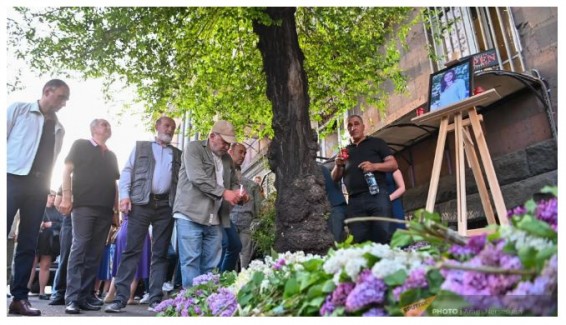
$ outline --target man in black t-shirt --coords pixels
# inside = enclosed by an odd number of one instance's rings
[[[348,155],[347,160],[340,152],[336,158],[335,165],[332,171],[332,178],[337,181],[343,178],[348,194],[349,199],[347,211],[347,218],[369,216],[391,217],[391,205],[385,179],[385,172],[392,172],[398,168],[397,162],[386,143],[382,139],[365,136],[365,128],[362,118],[358,115],[350,115],[347,121],[347,129],[351,138],[351,144],[347,146]],[[360,243],[368,240],[379,243],[388,243],[390,235],[388,231],[389,227],[386,222],[378,221],[352,222],[349,227],[355,242]],[[371,171],[376,179],[379,190],[377,194],[370,193],[364,174]]]
[[[59,210],[64,215],[71,213],[73,239],[68,264],[65,299],[67,306],[65,312],[69,314],[78,314],[81,310],[99,310],[103,302],[93,295],[95,281],[100,260],[103,253],[106,238],[112,223],[118,226],[118,200],[116,180],[120,178],[116,155],[107,149],[105,142],[111,137],[111,127],[107,120],[101,119],[95,119],[90,125],[92,137],[90,140],[80,139],[74,142],[68,155],[65,160],[62,190],[63,195]]]

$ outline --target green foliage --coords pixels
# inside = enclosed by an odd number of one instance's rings
[[[137,101],[145,104],[147,114],[155,118],[164,112],[179,117],[186,113],[191,117],[194,132],[207,133],[215,116],[233,121],[239,137],[272,136],[271,120],[273,114],[266,96],[266,83],[260,54],[257,48],[258,36],[253,32],[252,21],[259,21],[264,25],[281,24],[271,20],[261,8],[243,7],[79,7],[29,8],[19,7],[15,9],[19,16],[8,20],[8,46],[16,57],[23,60],[33,69],[40,72],[77,71],[85,78],[105,78],[108,92],[117,85],[133,86],[137,91]],[[306,59],[304,68],[309,80],[310,114],[313,119],[327,118],[358,105],[359,96],[367,96],[362,105],[375,105],[386,98],[387,92],[383,86],[386,81],[392,81],[396,90],[403,90],[405,82],[398,65],[400,59],[399,44],[403,44],[412,22],[406,20],[413,8],[391,7],[306,7],[297,9],[296,22],[300,45]]]
[[[279,266],[273,268],[267,277],[261,272],[255,272],[251,280],[239,290],[237,297],[240,307],[238,316],[316,316],[327,294],[333,291],[335,287],[330,275],[323,272],[321,259],[311,259],[306,261],[287,265],[283,263]]]
[[[260,255],[265,256],[273,255],[273,249],[275,238],[275,222],[276,214],[275,203],[277,196],[277,192],[271,192],[263,201],[261,207],[258,220],[252,228],[253,230],[252,237],[257,246],[258,252]]]
[[[450,229],[441,219],[441,215],[435,212],[432,213],[422,209],[416,211],[412,220],[407,225],[407,229],[398,229],[393,235],[390,243],[391,247],[397,247],[402,248],[420,242],[425,242],[429,244],[424,249],[436,252],[454,243],[459,244],[465,243],[465,239],[456,232]],[[423,249],[418,249],[422,251]]]

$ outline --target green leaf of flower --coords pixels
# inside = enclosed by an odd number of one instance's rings
[[[516,225],[519,229],[523,230],[532,235],[549,239],[555,243],[557,239],[557,233],[552,229],[550,225],[543,221],[537,219],[532,216],[527,214],[517,221]]]
[[[398,286],[403,284],[408,276],[405,270],[399,270],[385,277],[383,280],[388,286]]]
[[[291,278],[286,281],[284,289],[284,295],[283,293],[284,298],[288,298],[298,293],[299,293],[299,285],[296,279],[297,278]]]
[[[429,290],[432,293],[437,293],[440,289],[440,287],[444,281],[444,278],[441,273],[439,269],[430,269],[426,274]]]
[[[322,292],[327,293],[329,293],[333,291],[336,287],[332,279],[330,279],[325,281],[322,287]]]
[[[392,248],[397,247],[404,247],[409,245],[413,243],[414,241],[409,231],[401,229],[398,229],[393,235],[391,240],[390,245]]]

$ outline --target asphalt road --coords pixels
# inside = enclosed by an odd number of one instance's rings
[[[65,306],[52,306],[48,305],[49,301],[45,300],[39,300],[37,295],[31,295],[29,298],[32,307],[40,309],[42,313],[41,317],[155,317],[156,313],[147,310],[148,304],[129,305],[124,308],[121,313],[107,313],[103,311],[106,304],[98,311],[83,311],[79,314],[71,315],[65,313]],[[12,300],[11,298],[7,298],[7,305],[6,312],[8,312],[8,308]],[[18,315],[7,314],[8,317],[26,317]],[[38,317],[27,317],[31,319],[35,319]]]

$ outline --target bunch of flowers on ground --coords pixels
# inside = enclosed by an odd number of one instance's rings
[[[181,290],[174,298],[165,300],[156,307],[157,315],[160,316],[230,316],[234,315],[237,307],[237,302],[234,293],[227,287],[233,283],[236,276],[234,272],[226,272],[221,275],[209,273],[194,278],[192,288]]]
[[[239,273],[209,274],[195,278],[193,287],[180,293],[175,298],[163,302],[158,308],[162,316],[370,316],[426,315],[430,316],[485,315],[557,315],[557,201],[555,188],[547,188],[544,192],[553,193],[554,197],[536,202],[532,200],[510,212],[510,225],[491,227],[488,234],[465,238],[441,224],[439,215],[423,212],[403,230],[398,230],[392,240],[391,246],[372,243],[352,244],[351,237],[324,256],[308,255],[301,252],[278,254],[251,262],[248,268]]]

